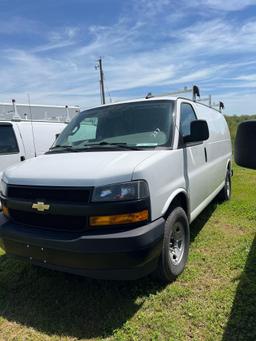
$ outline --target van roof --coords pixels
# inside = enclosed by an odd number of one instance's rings
[[[107,103],[103,105],[99,105],[88,108],[82,111],[82,112],[88,110],[100,108],[122,104],[134,103],[139,102],[146,102],[153,101],[166,100],[175,101],[179,99],[182,99],[190,102],[193,103],[199,104],[207,107],[220,113],[217,109],[206,104],[198,101],[193,101],[192,99],[180,96],[173,96],[169,95],[163,96],[159,95],[161,96],[154,96],[147,98],[146,97],[120,101],[111,103]]]
[[[145,97],[141,98],[132,99],[128,100],[126,100],[115,102],[103,104],[91,107],[84,110],[83,111],[89,110],[91,109],[95,109],[104,107],[117,105],[122,104],[134,103],[139,102],[144,102],[160,100],[175,100],[179,97],[169,96],[163,97],[161,96],[157,96],[159,97],[154,97],[146,99]]]

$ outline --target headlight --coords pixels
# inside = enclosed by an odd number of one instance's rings
[[[124,183],[114,184],[109,185],[95,188],[93,193],[92,200],[94,202],[101,202],[120,201],[124,201],[140,199],[149,197],[149,191],[147,183],[141,180],[139,181],[133,181]]]
[[[7,194],[7,184],[2,180],[1,179],[0,191],[5,197]]]

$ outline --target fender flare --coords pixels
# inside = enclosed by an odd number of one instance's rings
[[[232,163],[231,159],[228,159],[226,163],[226,169],[228,169],[228,166],[229,164],[232,165]]]
[[[226,165],[226,169],[227,171],[230,163],[230,172],[229,173],[232,178],[233,174],[232,165],[232,160],[230,159],[228,159]]]
[[[189,211],[189,198],[188,194],[184,188],[178,188],[173,192],[172,193],[167,200],[162,210],[161,215],[164,216],[164,215],[167,211],[175,197],[179,194],[181,193],[185,194],[185,195],[187,199],[188,209]]]

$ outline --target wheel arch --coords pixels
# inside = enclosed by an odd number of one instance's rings
[[[232,168],[231,159],[228,159],[226,165],[226,170],[227,168],[230,172]]]
[[[232,162],[231,159],[228,159],[226,165],[226,170],[229,171],[229,175],[232,176],[233,174],[232,166]]]
[[[172,209],[179,206],[183,208],[188,218],[189,221],[190,219],[190,209],[189,198],[187,192],[182,188],[180,188],[173,192],[171,196],[168,199],[162,211],[162,215],[166,220],[169,215]]]

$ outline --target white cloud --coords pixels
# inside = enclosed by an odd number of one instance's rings
[[[246,75],[242,75],[233,79],[237,80],[248,81],[248,82],[252,81],[256,81],[256,74],[254,73],[255,74]]]
[[[52,50],[60,49],[71,46],[76,44],[76,36],[79,32],[79,28],[77,27],[65,27],[58,31],[49,32],[46,38],[47,38],[47,43],[45,44],[40,45],[33,49],[32,50],[31,52],[39,53],[40,52],[46,52]]]
[[[141,1],[136,1],[134,5],[135,11],[140,12],[138,13],[143,13],[144,16],[152,18],[154,16],[160,13],[164,10],[168,10],[171,4],[171,1],[169,0],[159,0],[155,1],[145,0],[139,0]]]
[[[224,55],[231,53],[237,52],[239,53],[256,51],[256,47],[255,43],[256,39],[256,26],[254,21],[250,21],[245,24],[240,23],[239,27],[236,23],[229,22],[222,19],[218,19],[205,22],[199,22],[194,25],[183,30],[182,33],[184,37],[184,41],[192,45],[192,49],[199,50],[201,54],[205,54],[216,53]]]
[[[238,11],[243,9],[251,5],[255,5],[255,0],[224,0],[226,1],[220,0],[194,0],[192,4],[192,6],[201,6],[210,8],[221,11]]]

